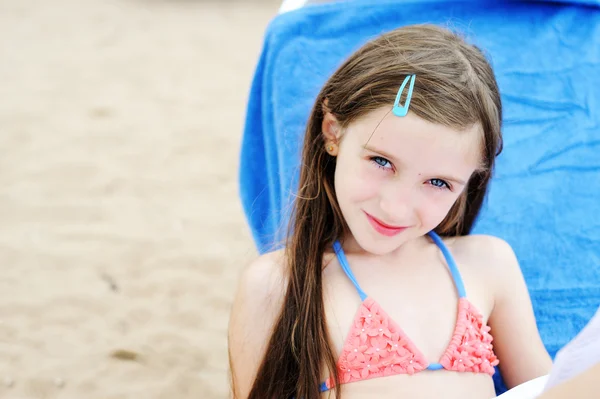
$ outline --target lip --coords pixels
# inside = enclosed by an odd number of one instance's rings
[[[370,223],[376,231],[383,235],[390,237],[398,234],[407,229],[407,227],[392,226],[385,223],[374,217],[366,212],[363,211],[367,217]]]

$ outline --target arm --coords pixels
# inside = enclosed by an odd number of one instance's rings
[[[500,360],[500,369],[505,382],[508,388],[514,387],[524,382],[549,373],[552,365],[552,361],[543,344],[538,331],[528,290],[517,260],[511,247],[505,242],[496,238],[489,237],[489,243],[486,247],[493,266],[490,271],[495,295],[494,306],[489,319],[489,324],[494,340],[494,350]]]
[[[243,273],[236,293],[231,312],[228,332],[229,354],[232,382],[233,398],[238,399],[247,398],[252,386],[266,349],[273,326],[281,309],[285,287],[283,283],[283,253],[279,251],[261,256],[248,267]]]

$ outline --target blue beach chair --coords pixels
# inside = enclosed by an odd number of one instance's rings
[[[581,330],[600,305],[600,1],[519,1],[347,0],[299,7],[286,2],[289,10],[275,17],[267,28],[263,47],[250,92],[241,154],[240,183],[241,200],[256,244],[260,252],[268,251],[283,238],[292,195],[297,187],[300,150],[306,122],[313,102],[321,86],[343,60],[368,39],[399,26],[418,23],[434,23],[458,29],[487,53],[496,73],[504,105],[504,152],[499,156],[488,199],[473,232],[500,236],[512,245],[519,259],[529,288],[542,338],[552,356]],[[497,392],[504,392],[501,377],[496,373]]]

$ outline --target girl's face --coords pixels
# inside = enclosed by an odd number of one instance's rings
[[[481,134],[479,125],[460,131],[426,121],[410,113],[404,117],[394,116],[387,107],[372,112],[350,124],[344,132],[339,143],[335,176],[335,189],[340,208],[350,230],[353,240],[365,251],[376,254],[386,254],[396,249],[408,240],[424,235],[440,224],[465,188],[473,172],[480,166],[481,154]]]

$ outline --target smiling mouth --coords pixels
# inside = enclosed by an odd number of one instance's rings
[[[379,233],[386,236],[390,237],[398,234],[407,229],[407,227],[401,226],[395,226],[389,225],[380,220],[365,212],[367,218],[374,229]]]

